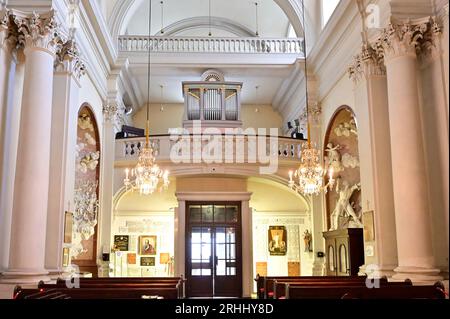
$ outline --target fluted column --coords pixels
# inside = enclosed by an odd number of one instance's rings
[[[53,82],[53,70],[57,40],[55,36],[56,25],[53,19],[53,11],[42,15],[34,14],[25,18],[15,17],[18,28],[23,34],[25,61],[25,72],[22,102],[22,108],[14,194],[9,269],[3,274],[2,282],[35,282],[39,280],[48,280],[47,273],[45,269],[45,253],[50,154],[52,102]]]
[[[392,278],[401,280],[408,278],[416,282],[441,280],[438,275],[440,271],[434,267],[435,263],[432,246],[430,210],[422,131],[418,85],[417,50],[420,49],[421,41],[431,28],[431,20],[427,20],[400,23],[392,22],[377,41],[377,47],[383,52],[387,73],[392,161],[396,229],[398,256],[398,266],[395,270],[396,274]]]
[[[79,101],[80,80],[85,71],[85,65],[81,60],[75,41],[69,40],[61,44],[57,54],[57,60],[55,64],[53,99],[51,144],[49,197],[47,221],[46,260],[46,269],[52,273],[62,273],[62,256],[64,225],[64,212],[72,210],[74,203],[74,187],[75,183],[76,159],[75,151],[77,143],[77,117],[80,106]]]
[[[374,240],[366,238],[364,239],[365,251],[368,252],[365,257],[365,265],[361,267],[361,272],[370,274],[375,271],[374,276],[392,276],[398,264],[392,176],[390,137],[387,82],[386,71],[382,60],[369,43],[364,43],[361,52],[355,57],[354,62],[349,69],[349,74],[354,83],[355,104],[358,108],[357,116],[358,128],[358,134],[361,177],[361,203],[365,212],[374,211],[374,226],[375,236]]]

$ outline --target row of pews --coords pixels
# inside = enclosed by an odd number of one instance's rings
[[[181,299],[184,295],[184,280],[181,278],[168,278],[164,277],[158,278],[76,278],[68,281],[64,279],[58,279],[56,283],[48,284],[40,281],[37,289],[23,289],[19,285],[15,288],[13,298],[17,300],[28,299]]]
[[[445,299],[446,294],[444,286],[441,282],[426,286],[413,286],[411,280],[406,280],[403,282],[388,282],[386,277],[380,278],[377,288],[372,288],[374,283],[372,279],[367,280],[367,277],[265,277],[258,276],[255,280],[257,284],[258,299]]]

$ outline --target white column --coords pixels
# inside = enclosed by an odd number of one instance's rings
[[[13,148],[17,149],[17,139],[10,135],[14,132],[18,133],[18,117],[13,114],[20,114],[20,105],[16,108],[13,106],[15,89],[23,87],[19,83],[15,83],[16,77],[17,52],[13,50],[17,42],[15,38],[11,38],[10,25],[7,21],[7,12],[3,10],[0,14],[0,71],[0,111],[0,272],[8,267],[11,224],[12,212],[12,192],[16,152]]]
[[[395,270],[394,279],[402,280],[408,278],[416,282],[440,280],[439,269],[435,269],[435,261],[433,255],[427,179],[420,113],[416,48],[416,39],[424,34],[428,28],[428,22],[419,22],[415,24],[406,23],[402,25],[393,24],[384,32],[379,41],[379,46],[383,48],[388,80],[389,112],[392,158],[394,199],[398,256],[399,265]]]
[[[64,213],[74,208],[73,196],[74,198],[75,173],[76,167],[75,150],[77,142],[77,118],[79,107],[80,78],[84,71],[84,66],[78,57],[67,52],[78,52],[74,42],[68,41],[57,54],[58,62],[54,77],[51,144],[49,197],[47,221],[46,258],[46,269],[51,273],[62,273],[62,253],[64,226]]]
[[[22,19],[25,41],[25,48],[24,53],[26,58],[21,120],[14,194],[9,267],[1,281],[6,282],[35,282],[39,280],[48,280],[47,273],[45,269],[45,251],[49,174],[51,130],[52,97],[53,85],[53,68],[55,56],[54,29],[53,13],[40,15],[34,14],[32,18]]]
[[[249,201],[242,201],[241,207],[242,213],[242,278],[243,298],[250,298],[253,291],[253,251],[252,218],[252,210],[249,206]]]
[[[364,237],[365,251],[365,265],[361,267],[361,273],[370,273],[376,270],[376,275],[383,276],[392,276],[398,264],[394,207],[391,158],[388,99],[386,72],[384,66],[371,46],[366,43],[349,70],[350,76],[354,81],[355,104],[357,108],[358,135],[361,178],[361,191],[363,212],[373,211],[374,219],[375,241]]]
[[[99,275],[106,276],[109,272],[109,263],[103,263],[101,259],[103,251],[110,251],[112,244],[113,201],[114,191],[114,173],[115,151],[115,130],[114,130],[116,115],[117,117],[118,105],[114,103],[108,103],[103,109],[104,119],[102,137],[101,168],[100,201],[100,212],[98,220],[98,236],[97,255],[99,266]]]
[[[313,253],[313,259],[312,270],[311,272],[313,276],[323,276],[325,271],[325,257],[318,257],[318,252],[325,252],[325,241],[322,233],[327,229],[326,223],[327,219],[324,201],[325,200],[324,196],[312,196],[310,202],[310,209],[309,214],[311,223],[313,240],[312,239]],[[321,117],[322,113],[320,104],[313,100],[309,100],[311,117],[310,116],[311,129],[311,140],[317,143],[317,149],[323,149],[321,133],[322,129],[322,124]],[[315,79],[310,81],[309,85],[312,87],[314,93],[317,86],[317,82]],[[311,97],[315,98],[316,94]]]
[[[174,250],[175,276],[181,276],[186,279],[185,272],[185,239],[186,217],[186,201],[182,200],[178,200],[178,207],[175,211],[175,227]]]

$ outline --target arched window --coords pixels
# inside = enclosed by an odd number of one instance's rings
[[[341,0],[322,0],[322,26],[324,27],[328,22],[336,8],[340,1]]]

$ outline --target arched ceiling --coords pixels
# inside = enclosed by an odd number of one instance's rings
[[[212,0],[211,11],[212,16],[218,19],[225,19],[256,33],[256,22],[255,1],[249,0]],[[289,20],[280,7],[273,0],[260,0],[258,5],[259,19],[259,32],[261,37],[284,37],[288,34]],[[199,17],[208,17],[208,0],[164,0],[164,27],[172,25],[187,19],[195,19]],[[149,1],[143,1],[133,16],[126,29],[126,34],[135,35],[142,35],[148,33],[148,11]],[[152,33],[157,34],[161,28],[161,8],[160,1],[152,1],[152,7],[153,11],[152,18]],[[203,23],[199,23],[197,29],[190,28],[182,31],[183,35],[199,35],[208,36],[208,26]],[[219,24],[214,24],[216,36],[237,36],[227,30]]]

